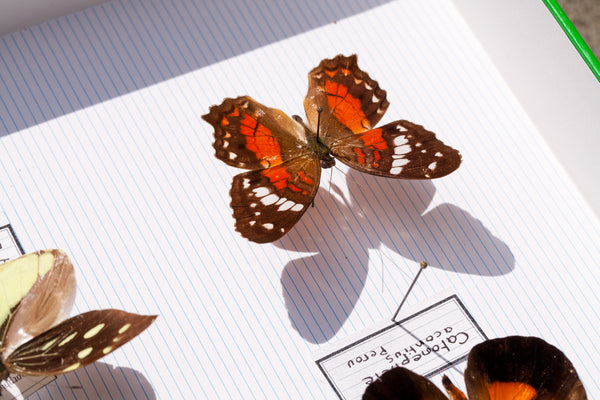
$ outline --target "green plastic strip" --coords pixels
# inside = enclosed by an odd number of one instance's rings
[[[600,63],[569,19],[556,0],[543,0],[546,5],[577,50],[599,82],[600,82]]]

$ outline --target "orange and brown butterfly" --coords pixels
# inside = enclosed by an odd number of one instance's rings
[[[572,364],[562,351],[539,338],[533,337],[510,336],[503,338],[489,340],[475,346],[469,353],[467,367],[464,374],[467,392],[469,400],[583,400],[587,399],[585,390]],[[448,400],[441,390],[426,378],[401,367],[394,367],[368,386],[362,400]],[[441,381],[451,400],[466,400],[466,397],[445,375]]]
[[[399,179],[430,179],[442,177],[456,170],[462,161],[459,152],[436,139],[435,134],[416,124],[404,120],[400,120],[375,128],[389,106],[385,91],[365,72],[358,68],[356,55],[348,56],[339,55],[331,59],[325,59],[309,73],[309,87],[304,103],[307,122],[303,122],[300,117],[291,118],[279,110],[267,107],[246,96],[225,99],[222,104],[210,107],[209,113],[202,117],[214,127],[216,157],[229,165],[250,170],[234,177],[230,194],[236,230],[249,240],[261,243],[273,241],[280,238],[292,228],[313,201],[319,186],[321,169],[332,167],[337,159],[353,168],[370,174]]]
[[[28,254],[0,265],[0,379],[6,379],[11,372],[26,375],[57,375],[71,371],[89,364],[110,353],[129,341],[142,332],[155,320],[156,316],[145,316],[112,309],[91,311],[68,318],[76,294],[76,283],[74,269],[68,256],[60,250],[44,250]]]

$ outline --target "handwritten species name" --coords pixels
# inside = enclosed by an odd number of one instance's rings
[[[405,367],[412,363],[423,362],[435,355],[447,353],[459,346],[465,343],[469,340],[469,334],[465,332],[453,332],[453,327],[447,327],[441,330],[437,330],[423,339],[419,340],[411,345],[397,351],[389,351],[382,345],[378,346],[374,349],[354,357],[347,361],[347,367],[351,369],[365,363],[382,360],[383,359],[388,362],[387,368],[373,375],[362,378],[363,382],[368,385],[377,379],[384,373],[390,369],[397,366],[401,366]]]

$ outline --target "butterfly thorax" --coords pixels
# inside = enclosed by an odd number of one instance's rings
[[[316,155],[320,161],[321,168],[332,168],[335,164],[335,159],[329,148],[322,139],[319,135],[318,127],[315,133],[311,128],[307,126],[299,116],[295,115],[292,117],[304,127],[308,144],[312,150]]]
[[[321,168],[332,168],[335,164],[335,159],[330,150],[325,143],[323,143],[322,139],[316,136],[309,136],[308,139],[311,146],[314,150],[320,161]]]

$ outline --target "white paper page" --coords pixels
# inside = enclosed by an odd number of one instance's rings
[[[198,4],[183,1],[135,3],[113,2],[0,38],[0,204],[26,251],[50,247],[61,247],[73,257],[79,285],[76,312],[108,307],[161,315],[147,331],[102,361],[60,378],[37,393],[40,398],[271,398],[336,399],[334,393],[310,356],[313,351],[392,315],[422,260],[431,264],[407,301],[409,307],[447,287],[458,295],[489,338],[514,334],[539,336],[562,349],[573,362],[591,398],[599,397],[597,340],[599,323],[599,224],[450,2],[408,0],[370,5],[321,2],[301,4],[219,2]],[[274,244],[250,244],[234,231],[228,195],[232,176],[241,172],[214,158],[212,128],[199,117],[224,98],[246,94],[271,107],[302,115],[308,70],[337,53],[358,54],[358,63],[388,92],[389,108],[381,123],[403,118],[423,125],[462,153],[464,163],[453,175],[434,181],[400,181],[366,175],[338,164],[339,170],[325,171],[315,202],[292,231]],[[463,388],[462,378],[454,371],[453,381]]]

